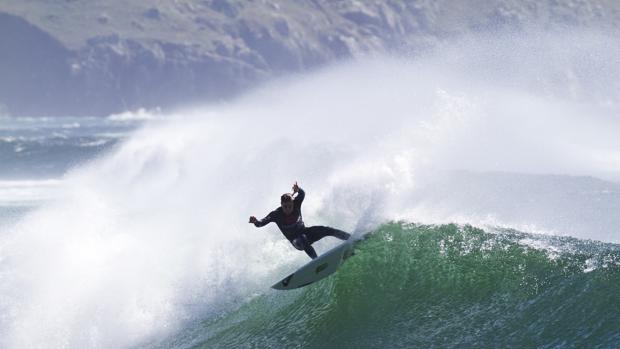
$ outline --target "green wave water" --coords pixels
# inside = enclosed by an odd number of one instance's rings
[[[381,226],[356,244],[356,255],[348,260],[334,276],[299,290],[290,292],[274,291],[257,297],[234,310],[208,320],[165,343],[164,347],[227,348],[425,348],[429,347],[488,348],[510,347],[535,348],[612,348],[620,345],[620,246],[570,238],[533,235],[507,230],[488,232],[474,227],[453,225],[431,226],[402,223],[392,223]]]

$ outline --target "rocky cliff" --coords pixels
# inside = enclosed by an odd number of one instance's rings
[[[95,3],[83,0],[48,1],[40,0],[3,0],[0,4],[0,112],[15,115],[102,115],[142,107],[173,107],[189,103],[227,98],[268,79],[292,72],[306,71],[336,60],[386,52],[415,52],[471,32],[511,30],[558,30],[567,26],[595,27],[600,30],[616,30],[620,22],[620,3],[613,0],[548,0],[544,1],[474,0],[459,2],[444,0],[401,1],[397,0],[373,1],[337,0],[280,1],[194,0],[131,2],[112,0]]]

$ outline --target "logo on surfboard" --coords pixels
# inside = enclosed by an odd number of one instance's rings
[[[317,274],[324,270],[328,267],[329,263],[325,263],[320,265],[315,269],[315,273]]]

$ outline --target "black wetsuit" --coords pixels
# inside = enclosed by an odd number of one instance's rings
[[[305,227],[302,217],[301,210],[302,203],[305,197],[305,191],[299,187],[298,194],[294,199],[294,207],[292,212],[288,216],[284,213],[282,207],[279,207],[275,210],[271,212],[264,218],[254,223],[256,227],[261,227],[271,222],[275,222],[285,237],[299,250],[303,250],[313,259],[317,257],[316,250],[310,245],[326,236],[333,236],[346,241],[350,236],[350,234],[330,227],[320,226]]]

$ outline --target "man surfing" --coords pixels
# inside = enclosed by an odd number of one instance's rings
[[[294,193],[286,193],[281,196],[281,206],[270,213],[264,218],[259,220],[254,216],[250,217],[249,222],[258,227],[264,226],[271,222],[275,222],[283,234],[292,244],[297,250],[303,250],[313,259],[317,258],[316,250],[310,245],[326,236],[332,236],[342,240],[346,240],[350,238],[350,234],[330,227],[320,226],[305,227],[302,217],[301,210],[301,205],[305,197],[305,191],[295,182],[292,188]]]

